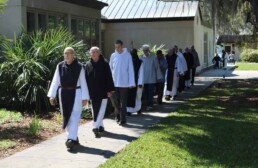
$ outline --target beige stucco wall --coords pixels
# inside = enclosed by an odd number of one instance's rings
[[[209,45],[208,54],[208,66],[211,65],[212,65],[212,60],[215,55],[215,44],[214,46],[215,42],[213,36],[213,30],[210,28],[204,27],[204,33],[205,31],[208,35],[208,45],[209,43],[208,47]]]
[[[14,32],[18,34],[21,32],[21,26],[23,25],[26,30],[27,20],[26,22],[27,16],[26,18],[27,9],[37,9],[49,12],[53,12],[58,13],[67,14],[68,19],[72,17],[70,16],[74,16],[93,19],[99,19],[101,18],[101,14],[100,10],[96,10],[94,9],[76,5],[69,3],[64,2],[57,0],[9,0],[7,4],[7,7],[4,9],[3,14],[0,14],[0,33],[8,38],[13,38]]]
[[[104,31],[104,46],[105,44],[104,52],[108,58],[114,50],[114,43],[116,39],[120,39],[124,42],[125,46],[129,49],[135,48],[139,49],[142,45],[147,43],[152,45],[156,44],[158,45],[165,44],[165,48],[169,48],[176,45],[181,48],[192,45],[194,41],[193,25],[192,21],[166,21],[162,22],[140,22],[118,23],[103,23],[102,27],[102,31]]]
[[[204,28],[202,24],[201,23],[201,19],[199,15],[199,12],[197,12],[197,13],[194,20],[193,24],[194,30],[193,29],[194,33],[194,44],[195,48],[198,53],[201,66],[197,68],[197,72],[202,71],[200,70],[206,67],[206,65],[204,63]]]

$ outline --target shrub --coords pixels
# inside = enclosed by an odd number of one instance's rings
[[[74,40],[74,36],[67,30],[63,28],[52,30],[47,30],[46,32],[38,31],[31,34],[23,32],[20,37],[14,40],[12,44],[8,43],[3,43],[3,57],[1,57],[2,61],[0,61],[0,79],[1,77],[0,86],[0,95],[1,102],[0,106],[5,106],[5,108],[28,112],[36,111],[40,114],[49,111],[49,103],[46,95],[54,73],[57,63],[63,60],[63,51],[65,47],[70,46],[74,47],[76,51],[78,60],[86,60],[87,57],[86,52],[86,46],[81,42],[83,41],[78,42]]]
[[[241,54],[240,56],[241,60],[241,61],[246,62],[251,62],[258,63],[258,50],[252,49],[245,49]]]
[[[16,142],[8,139],[6,140],[0,140],[0,150],[4,150],[3,149],[5,150],[10,148],[14,148],[17,144]]]
[[[37,116],[34,116],[30,124],[29,125],[29,129],[28,127],[27,134],[30,136],[34,136],[38,135],[40,128],[40,122]]]

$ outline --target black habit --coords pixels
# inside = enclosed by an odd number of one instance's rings
[[[85,71],[86,79],[88,87],[93,110],[93,117],[94,121],[96,121],[101,106],[102,100],[107,98],[107,93],[115,90],[112,76],[110,68],[108,62],[100,55],[99,61],[95,62],[92,59],[87,62],[85,66]]]
[[[194,59],[192,54],[190,52],[186,52],[183,54],[186,61],[188,70],[186,72],[185,76],[185,80],[190,80],[190,71],[192,68],[194,63]]]
[[[64,61],[58,64],[60,79],[61,97],[61,101],[63,112],[63,124],[62,128],[65,129],[67,125],[71,115],[73,109],[75,98],[77,84],[82,67],[82,64],[80,63],[76,60],[75,59],[72,63],[72,64],[69,65]]]
[[[168,91],[172,91],[172,87],[174,75],[174,70],[178,67],[175,67],[177,56],[178,55],[174,53],[172,56],[166,55],[166,57],[165,55],[168,66],[167,73],[167,89]]]
[[[137,88],[139,87],[135,86],[137,87],[131,88],[128,90],[127,104],[127,107],[131,107],[134,108],[135,106],[135,102],[137,94]],[[135,83],[138,84],[139,72],[142,62],[137,55],[137,57],[134,57],[133,55],[133,61],[134,71]]]

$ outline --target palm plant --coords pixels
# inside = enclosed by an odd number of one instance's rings
[[[36,111],[40,113],[48,111],[49,107],[48,98],[46,97],[47,91],[54,73],[57,63],[63,60],[63,51],[65,47],[70,46],[74,47],[77,52],[77,58],[86,60],[86,53],[85,55],[86,48],[82,41],[78,42],[75,41],[73,35],[67,30],[63,28],[52,30],[48,30],[44,32],[41,31],[37,31],[31,34],[23,32],[20,37],[14,40],[13,44],[5,43],[3,45],[3,53],[2,62],[0,65],[0,79],[1,77],[0,85],[1,89],[0,93],[3,103],[18,110],[23,110],[29,112]]]

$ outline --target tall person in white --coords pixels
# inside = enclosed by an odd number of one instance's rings
[[[75,52],[73,48],[67,47],[64,51],[64,60],[57,65],[53,79],[48,93],[48,97],[50,98],[50,104],[55,106],[55,99],[58,88],[59,90],[59,100],[60,108],[62,115],[63,123],[62,128],[67,130],[67,136],[66,145],[69,150],[73,148],[75,145],[79,144],[79,140],[77,135],[78,131],[79,122],[81,117],[82,107],[87,105],[87,101],[89,100],[89,96],[87,84],[85,78],[85,73],[82,64],[78,62],[75,56]]]
[[[112,94],[111,99],[113,105],[115,109],[116,117],[116,121],[117,121],[119,125],[123,126],[127,122],[126,120],[127,104],[128,88],[135,88],[134,69],[131,55],[130,54],[125,47],[124,49],[123,47],[123,43],[120,39],[115,42],[115,51],[111,56],[109,65],[111,70],[115,87],[115,92]]]

